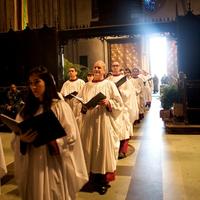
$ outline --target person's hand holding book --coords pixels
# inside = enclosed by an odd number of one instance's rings
[[[99,101],[98,105],[106,106],[106,107],[110,104],[108,99],[106,98],[104,99],[100,101]]]
[[[108,112],[112,112],[112,110],[111,105],[109,99],[106,98],[100,101],[100,105],[102,105],[106,107],[106,109]]]
[[[38,134],[37,131],[35,131],[31,129],[28,130],[28,131],[22,134],[20,134],[20,140],[27,143],[32,143],[34,141]]]
[[[88,109],[86,105],[82,104],[81,112],[82,114],[86,114]]]

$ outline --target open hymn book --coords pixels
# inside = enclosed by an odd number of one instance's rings
[[[88,109],[96,107],[101,100],[106,99],[106,96],[102,93],[100,92],[97,94],[87,102],[84,102],[82,98],[75,96],[73,97],[76,98],[79,102],[83,103],[81,104],[87,107],[87,109]]]
[[[50,111],[45,111],[45,112],[36,116],[30,118],[21,122],[19,122],[14,119],[13,119],[6,115],[2,114],[0,114],[0,118],[2,122],[8,126],[13,132],[18,135],[27,133],[27,131],[31,130],[37,132],[37,135],[35,139],[32,143],[36,147],[49,143],[49,142],[62,137],[67,135],[65,134],[67,134],[55,115],[52,110],[48,110]]]

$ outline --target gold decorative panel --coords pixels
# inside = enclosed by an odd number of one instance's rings
[[[177,45],[175,40],[169,39],[168,38],[168,43],[166,44],[168,44],[167,48],[168,46],[167,53],[167,74],[172,77],[172,78],[177,79],[178,73],[177,58]]]
[[[127,67],[131,69],[134,67],[141,66],[141,49],[140,44],[136,43],[122,43],[120,44],[111,44],[111,62],[112,62],[116,61],[120,63],[120,66],[125,67]]]

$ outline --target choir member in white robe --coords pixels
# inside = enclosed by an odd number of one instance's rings
[[[70,67],[68,71],[69,78],[70,79],[64,82],[62,87],[60,91],[60,92],[63,96],[64,97],[65,97],[71,93],[76,92],[78,93],[81,89],[85,83],[84,80],[81,79],[77,77],[77,73],[78,73],[75,67]],[[66,101],[70,106],[72,108],[73,112],[75,112],[74,110],[75,108],[73,107],[74,103],[73,104],[74,98],[68,97],[70,98],[65,98]]]
[[[85,163],[81,141],[79,132],[74,115],[69,105],[65,101],[60,99],[56,90],[52,77],[45,67],[39,67],[31,70],[29,77],[29,89],[27,99],[24,107],[21,112],[17,115],[16,119],[20,121],[39,114],[47,110],[51,109],[66,132],[66,136],[52,141],[47,144],[37,147],[33,146],[32,142],[35,138],[35,133],[30,134],[26,133],[23,135],[13,135],[15,136],[12,142],[15,158],[15,175],[19,190],[22,200],[76,200],[76,194],[88,180],[88,175]]]
[[[130,120],[130,115],[134,112],[134,108],[132,107],[131,100],[132,100],[131,97],[132,90],[131,92],[132,87],[130,82],[129,82],[127,78],[126,82],[125,82],[120,86],[118,88],[124,104],[123,110],[121,116],[118,121],[121,125],[121,131],[119,137],[120,141],[120,145],[119,154],[118,158],[121,159],[125,157],[128,151],[128,142],[131,136],[133,136],[133,128],[132,124]],[[121,74],[121,68],[118,62],[113,62],[112,65],[111,70],[112,68],[112,75],[107,78],[107,79],[112,81],[115,83],[116,83],[125,76]]]
[[[104,79],[105,73],[105,63],[102,61],[98,61],[93,65],[94,78],[92,83],[90,82],[86,83],[78,95],[80,97],[86,102],[88,101],[97,94],[101,91],[106,97],[106,99],[100,101],[98,105],[91,109],[86,110],[84,106],[85,115],[81,113],[82,121],[82,125],[80,129],[81,135],[82,144],[86,162],[87,169],[90,176],[90,182],[100,194],[105,194],[108,188],[109,181],[115,180],[115,174],[118,155],[119,147],[119,138],[118,134],[119,126],[116,122],[117,119],[122,112],[123,104],[120,94],[115,84],[111,81]]]
[[[130,107],[129,112],[131,113],[130,116],[130,120],[133,125],[135,121],[139,119],[139,110],[136,91],[135,85],[133,85],[133,82],[131,80],[133,79],[131,74],[131,70],[129,68],[125,68],[125,74],[128,79],[128,82],[131,83],[131,87],[130,91],[131,89],[130,103]]]
[[[152,99],[152,79],[151,75],[144,70],[141,70],[141,73],[137,76],[143,80],[144,84],[144,92],[145,106],[150,108]]]
[[[132,75],[133,79],[130,79],[136,90],[137,97],[139,110],[139,118],[138,122],[142,119],[144,118],[145,108],[144,90],[144,84],[143,80],[139,77],[138,78],[139,72],[139,68],[134,67],[132,71]]]

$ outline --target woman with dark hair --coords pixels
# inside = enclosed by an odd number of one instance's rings
[[[53,112],[66,132],[66,136],[52,141],[47,144],[37,147],[32,144],[36,136],[35,131],[30,134],[31,130],[20,136],[16,135],[12,143],[15,154],[15,174],[22,200],[73,200],[76,198],[76,194],[87,181],[88,179],[79,133],[75,118],[70,107],[65,101],[60,99],[58,95],[52,74],[44,67],[40,66],[41,67],[34,68],[30,71],[28,79],[29,88],[25,104],[21,112],[17,115],[16,120],[21,121],[31,118],[44,112],[50,110]],[[47,127],[50,124],[46,124]]]

